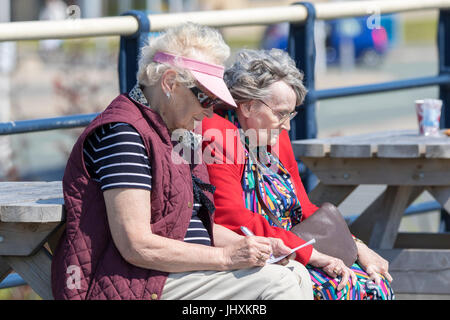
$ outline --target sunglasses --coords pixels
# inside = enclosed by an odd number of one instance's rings
[[[221,102],[221,100],[217,98],[212,98],[198,88],[199,87],[194,86],[194,87],[189,88],[194,95],[198,100],[200,104],[203,108],[209,108]]]

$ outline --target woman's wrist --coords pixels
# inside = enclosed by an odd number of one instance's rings
[[[218,250],[220,250],[219,259],[219,266],[218,271],[224,271],[232,269],[232,261],[230,253],[230,247],[217,247]]]
[[[225,247],[229,245],[237,242],[241,240],[244,236],[241,235],[229,229],[218,224],[214,224],[213,226],[213,230],[214,240],[215,247]]]
[[[313,247],[312,252],[309,260],[309,264],[313,265],[314,266],[318,266],[318,264],[321,264],[323,259],[324,255],[315,249]]]
[[[357,246],[357,259],[359,259],[362,252],[364,252],[365,249],[368,248],[366,244],[361,240],[355,237],[354,237],[356,248]]]

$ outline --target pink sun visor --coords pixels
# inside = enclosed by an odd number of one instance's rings
[[[223,79],[224,71],[224,67],[219,65],[207,63],[193,59],[164,52],[157,52],[152,60],[161,63],[165,63],[190,70],[196,80],[218,98],[230,105],[237,108],[237,106],[228,89]]]

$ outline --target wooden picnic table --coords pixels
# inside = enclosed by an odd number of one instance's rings
[[[397,293],[412,294],[427,294],[450,295],[450,233],[400,233],[399,228],[405,209],[426,190],[437,200],[446,211],[450,213],[450,138],[444,135],[440,137],[427,137],[418,135],[416,129],[402,131],[386,131],[360,135],[293,141],[294,152],[297,160],[301,160],[319,179],[319,183],[309,194],[311,201],[319,205],[324,202],[330,202],[338,206],[360,185],[386,185],[386,190],[367,207],[350,226],[352,233],[378,252],[390,262],[390,271],[394,279],[392,286]]]
[[[398,233],[398,228],[405,208],[425,190],[429,191],[443,207],[450,212],[450,137],[434,138],[420,137],[413,130],[324,139],[293,141],[294,153],[320,178],[320,184],[308,195],[316,205],[326,201],[339,205],[359,184],[387,184],[387,188],[359,217],[351,226],[352,232],[390,261],[390,271],[394,278],[393,286],[397,293],[432,294],[450,295],[450,234]],[[51,254],[58,242],[61,232],[64,228],[65,216],[61,182],[0,182],[0,282],[13,269],[44,299],[53,299],[51,291]]]
[[[22,277],[32,288],[36,293],[44,299],[53,299],[51,288],[51,253],[59,240],[60,232],[63,228],[65,219],[62,191],[62,182],[0,182],[0,283],[12,269]]]

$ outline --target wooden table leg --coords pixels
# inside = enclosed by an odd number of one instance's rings
[[[45,248],[41,248],[38,252],[30,256],[3,256],[3,258],[11,267],[14,271],[18,273],[33,290],[41,297],[46,300],[53,300],[51,285],[51,256]]]
[[[340,204],[356,189],[357,185],[327,185],[321,182],[308,194],[308,196],[311,202],[319,206],[325,202],[329,202],[337,206]]]
[[[397,235],[401,220],[404,214],[405,209],[408,207],[410,197],[413,187],[409,186],[396,186],[394,187],[388,187],[383,201],[384,205],[382,206],[385,208],[382,212],[379,219],[375,222],[371,238],[370,237],[369,246],[374,248],[387,249],[393,248]]]
[[[48,237],[47,242],[50,249],[51,254],[54,255],[56,249],[59,243],[61,237],[65,230],[65,223],[60,226],[61,227],[56,228],[54,232]]]
[[[376,248],[393,248],[398,231],[399,226],[405,209],[423,192],[424,187],[400,186],[388,186],[386,190],[350,225],[350,229],[353,234],[365,242],[371,247]]]
[[[440,203],[444,210],[445,209],[450,215],[450,186],[440,186],[438,187],[428,187],[426,188],[429,193]]]
[[[1,257],[0,258],[0,282],[2,282],[10,272],[11,270],[11,268],[7,262]]]

